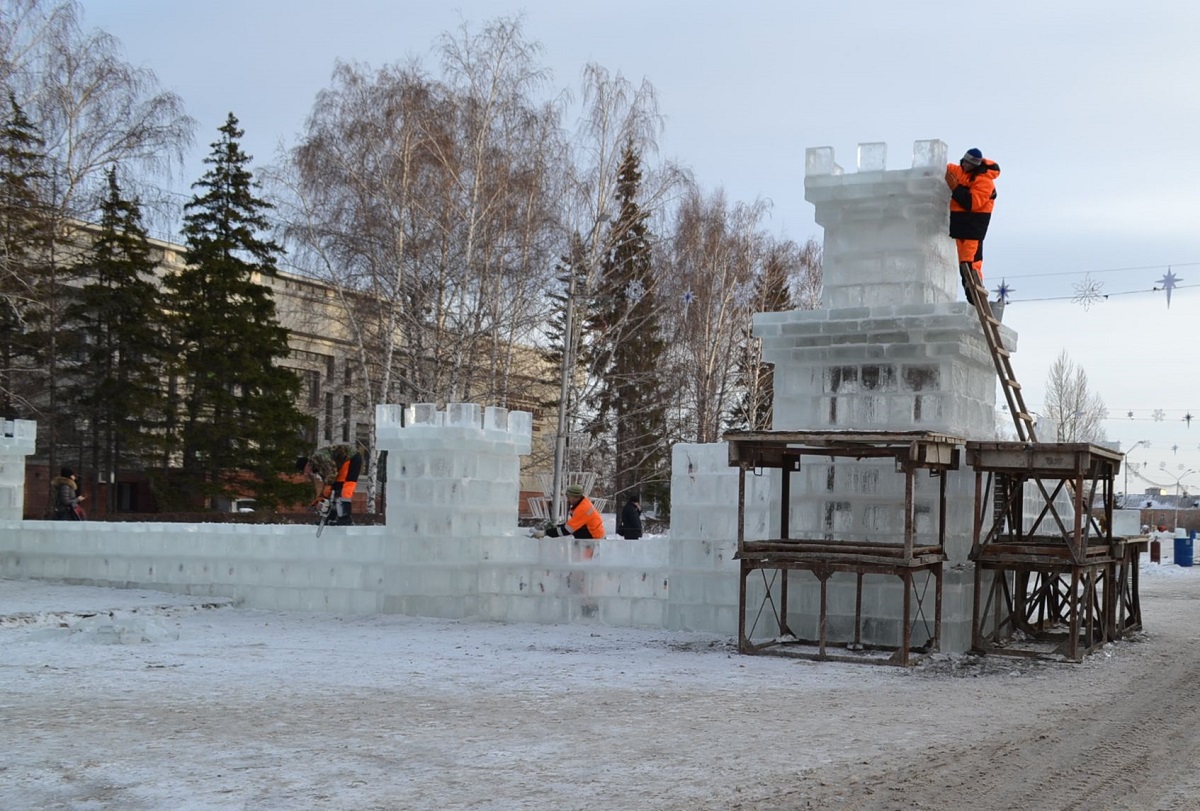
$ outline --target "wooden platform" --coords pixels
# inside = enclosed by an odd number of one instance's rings
[[[945,557],[945,471],[958,468],[962,438],[926,431],[833,432],[762,431],[726,433],[730,465],[739,467],[738,542],[737,557],[740,561],[739,650],[744,653],[774,653],[804,658],[909,665],[920,655],[937,650],[941,640],[942,568]],[[799,470],[806,455],[836,459],[891,459],[897,475],[904,477],[903,542],[889,543],[807,532],[793,538],[790,527],[791,475]],[[902,627],[899,645],[873,644],[864,633],[863,595],[866,578],[873,575],[899,578],[903,593],[895,612]],[[766,469],[781,470],[779,526],[780,538],[746,539],[746,474]],[[793,632],[789,623],[791,574],[809,572],[820,584],[817,638],[807,640]],[[939,478],[936,543],[917,543],[914,516],[914,477],[919,471]],[[854,627],[845,636],[830,635],[829,585],[832,578],[850,574],[855,580]],[[928,633],[921,643],[914,645],[914,631],[920,623]]]
[[[972,645],[978,652],[1020,656],[1058,655],[1076,662],[1104,644],[1142,627],[1138,593],[1138,562],[1146,542],[1112,536],[1114,482],[1124,456],[1118,452],[1088,443],[967,442],[967,464],[976,471],[973,542],[970,558],[976,563]],[[1098,497],[1103,506],[1101,518],[1092,516],[1092,506]],[[993,506],[991,521],[987,520],[988,506]]]

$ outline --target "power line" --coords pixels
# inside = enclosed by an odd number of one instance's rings
[[[1170,268],[1200,266],[1200,261],[1177,263],[1160,263],[1154,265],[1072,271],[1065,271],[1046,273],[1033,273],[1012,275],[1006,273],[1003,278],[1039,278],[1057,276],[1084,275],[1147,270],[1157,270],[1165,267]]]

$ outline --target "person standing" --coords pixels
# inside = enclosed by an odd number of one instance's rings
[[[83,517],[80,503],[86,497],[79,493],[77,476],[73,472],[71,468],[63,467],[60,471],[60,475],[53,478],[51,484],[54,489],[53,520],[81,520]]]
[[[641,538],[643,530],[641,514],[642,510],[639,496],[635,491],[629,497],[621,512],[618,529],[618,533],[626,539],[632,540]]]
[[[572,536],[578,539],[599,539],[605,537],[603,519],[590,500],[584,494],[583,488],[579,485],[571,485],[566,490],[569,509],[567,520],[556,526],[552,525],[546,528],[545,535],[549,537]]]
[[[949,235],[956,240],[958,262],[969,266],[978,276],[981,284],[983,280],[983,242],[988,230],[996,196],[995,181],[1001,172],[998,164],[984,157],[980,149],[972,148],[965,153],[958,164],[947,164],[945,179],[951,191]],[[966,289],[968,301],[972,303],[970,290]]]

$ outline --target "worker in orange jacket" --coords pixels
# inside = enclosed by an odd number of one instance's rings
[[[571,536],[580,539],[598,539],[606,537],[602,516],[592,503],[584,494],[583,488],[579,485],[572,485],[567,488],[567,497],[570,510],[567,519],[564,523],[546,528],[545,535],[550,537]]]
[[[352,501],[363,462],[361,451],[356,450],[352,455],[350,446],[338,445],[331,450],[332,459],[336,470],[333,481],[325,487],[325,497],[331,499],[334,511],[334,520],[330,522],[337,525],[351,525]]]
[[[979,149],[972,148],[965,153],[958,164],[947,164],[945,180],[951,190],[949,235],[956,240],[958,261],[969,265],[977,274],[982,283],[983,242],[987,232],[996,197],[995,180],[1001,172],[998,164],[984,157]]]

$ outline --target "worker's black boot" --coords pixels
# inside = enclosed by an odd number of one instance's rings
[[[970,267],[969,263],[964,262],[960,264],[960,275],[966,298],[966,302],[974,306],[973,288],[972,283],[967,280],[971,278],[970,274],[974,274],[974,270]]]

